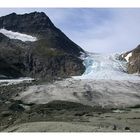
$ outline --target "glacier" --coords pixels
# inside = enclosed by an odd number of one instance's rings
[[[4,34],[6,36],[11,39],[16,39],[20,40],[24,42],[28,41],[33,42],[37,40],[37,38],[30,35],[24,34],[18,32],[14,32],[9,30],[7,30],[3,28],[4,29],[0,29],[0,33]]]
[[[68,101],[80,103],[85,105],[94,106],[98,106],[110,108],[122,108],[139,105],[140,103],[140,77],[136,75],[131,74],[127,74],[127,61],[123,61],[119,60],[119,54],[98,54],[88,53],[84,59],[84,55],[82,58],[86,69],[82,76],[76,76],[58,81],[57,80],[51,83],[41,83],[36,85],[32,85],[28,87],[23,91],[20,92],[17,96],[12,99],[16,100],[20,100],[25,103],[45,104],[55,100]],[[14,79],[10,79],[0,80],[0,86],[5,86],[22,83],[23,82],[30,82],[35,79],[25,77],[27,78]]]
[[[86,68],[85,72],[80,76],[75,76],[71,78],[64,79],[61,81],[56,81],[52,83],[47,84],[35,85],[31,86],[24,91],[20,93],[18,97],[15,97],[15,100],[21,100],[26,103],[45,104],[52,101],[57,100],[69,101],[81,103],[87,105],[93,106],[97,106],[113,108],[121,108],[133,106],[138,105],[140,104],[140,77],[136,75],[128,74],[127,73],[127,61],[123,61],[119,60],[119,54],[98,54],[88,53],[85,58],[81,57]]]
[[[85,72],[80,76],[75,76],[72,78],[77,79],[102,79],[119,80],[140,80],[140,77],[136,74],[128,74],[127,71],[127,61],[125,61],[119,60],[119,55],[121,55],[116,53],[112,54],[101,54],[89,53],[87,57],[83,60],[85,61],[83,62],[86,68]]]

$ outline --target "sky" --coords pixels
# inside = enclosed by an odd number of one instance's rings
[[[90,52],[105,53],[125,52],[135,48],[140,42],[140,8],[0,8],[0,16],[2,16],[15,12],[19,14],[29,13],[34,11],[45,12],[49,17],[55,25],[57,27],[61,30],[73,41],[85,50]]]

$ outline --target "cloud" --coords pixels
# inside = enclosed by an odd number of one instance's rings
[[[123,9],[118,9],[120,8],[115,9],[111,8],[113,9],[59,9],[59,14],[57,14],[57,10],[53,10],[55,15],[59,15],[59,19],[54,16],[50,11],[50,17],[54,17],[52,19],[57,25],[61,29],[75,42],[83,48],[88,51],[94,52],[107,53],[122,52],[130,50],[136,47],[140,42],[140,27],[139,29],[140,21],[140,9],[133,9],[129,8]]]
[[[63,31],[68,37],[87,51],[104,53],[121,52],[130,50],[136,47],[140,42],[140,27],[139,29],[140,21],[140,9],[136,9],[126,8],[125,9],[115,8],[117,9],[109,8],[102,9],[98,8],[23,8],[25,9],[19,8],[16,8],[12,9],[0,9],[0,16],[8,14],[12,12],[15,12],[20,14],[27,13],[34,11],[43,11],[48,15],[55,25]]]

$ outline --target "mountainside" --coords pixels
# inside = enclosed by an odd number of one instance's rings
[[[140,74],[140,46],[139,44],[136,48],[121,55],[120,58],[127,61],[128,62],[127,66],[127,69],[128,73],[133,74],[131,73],[136,73]]]
[[[103,54],[86,52],[72,41],[52,23],[48,16],[41,12],[34,12],[29,14],[19,15],[15,13],[6,16],[0,17],[0,132],[71,132],[105,132],[140,132],[140,76],[130,73],[140,73],[140,45],[133,50],[122,54]]]
[[[79,75],[83,73],[85,69],[84,65],[82,64],[82,60],[78,57],[85,51],[82,49],[68,38],[68,37],[57,28],[54,25],[49,18],[45,13],[33,12],[33,13],[21,15],[17,15],[16,12],[6,16],[0,17],[0,73],[1,77],[13,78],[26,76],[27,77],[40,78],[49,79],[59,77],[66,77],[75,75]]]

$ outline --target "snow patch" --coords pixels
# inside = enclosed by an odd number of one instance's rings
[[[124,110],[117,109],[112,111],[115,113],[123,113],[127,111]]]
[[[121,56],[123,59],[124,55],[124,54],[122,54]]]
[[[20,40],[24,42],[28,41],[33,42],[37,40],[37,38],[30,35],[24,34],[18,32],[14,32],[9,30],[4,29],[0,29],[0,33],[4,34],[6,36],[11,39],[16,39]]]
[[[130,52],[125,58],[125,59],[128,63],[131,56],[132,56],[132,52]]]
[[[78,57],[82,60],[84,60],[86,58],[86,54],[84,52],[80,52],[80,57]]]
[[[33,78],[23,77],[25,78],[13,79],[8,79],[0,80],[0,86],[5,86],[6,84],[6,86],[10,85],[17,84],[24,82],[30,82],[34,80]]]

